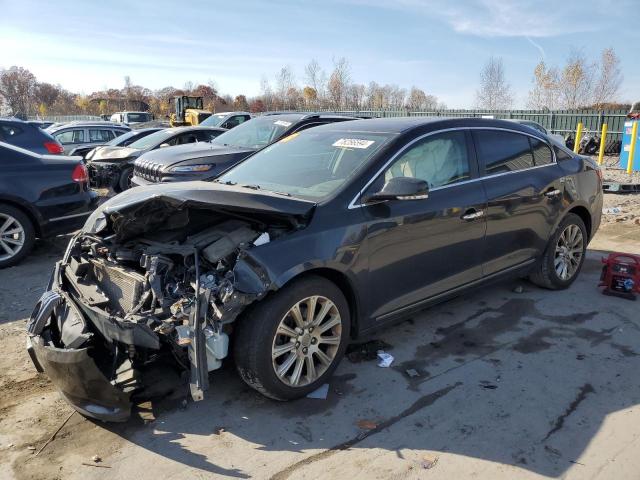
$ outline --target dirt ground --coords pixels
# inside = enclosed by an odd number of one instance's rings
[[[602,295],[597,288],[603,254],[613,250],[640,253],[640,226],[629,220],[605,222],[592,242],[580,279],[566,292],[549,292],[522,281],[496,284],[424,312],[407,321],[379,332],[374,338],[387,342],[395,359],[390,368],[380,368],[372,361],[353,363],[345,359],[330,382],[328,398],[279,403],[264,398],[243,384],[230,362],[210,375],[211,389],[202,403],[184,402],[183,392],[143,406],[129,422],[116,425],[90,421],[72,412],[44,375],[37,375],[25,351],[25,323],[49,276],[54,262],[62,255],[68,237],[38,243],[33,254],[18,266],[0,271],[0,430],[0,479],[215,478],[349,478],[358,479],[469,478],[498,479],[569,478],[636,479],[640,470],[640,386],[637,380],[640,367],[640,320],[637,302]],[[607,206],[622,206],[638,216],[640,196],[605,195]],[[68,418],[53,440],[36,456],[37,452]]]

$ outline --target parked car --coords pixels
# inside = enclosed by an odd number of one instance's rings
[[[48,133],[44,131],[37,126],[21,120],[12,118],[0,118],[0,142],[5,142],[37,153],[46,154],[60,154],[64,151],[62,145]]]
[[[227,129],[230,129],[239,125],[251,119],[251,114],[247,112],[222,112],[213,114],[199,124],[203,126],[219,127]]]
[[[285,137],[309,128],[329,123],[344,122],[356,118],[342,115],[325,114],[285,113],[283,114],[269,114],[249,120],[218,137],[209,144],[195,145],[164,151],[154,151],[141,156],[134,165],[133,185],[147,185],[155,183],[209,179],[214,178],[222,172],[246,158],[255,152]]]
[[[28,120],[27,123],[36,126],[41,129],[45,129],[52,125],[53,125],[54,122],[48,121],[32,120]]]
[[[195,143],[203,143],[207,144],[226,131],[224,128],[195,126],[196,127],[179,127],[160,130],[135,141],[124,147],[102,147],[91,152],[86,158],[92,185],[96,187],[113,187],[117,193],[130,188],[133,174],[133,162],[146,152],[173,146]],[[173,148],[166,148],[167,151]]]
[[[547,129],[540,124],[534,121],[521,119],[510,119],[509,121],[515,122],[524,125],[544,134],[548,136],[549,138],[562,145],[565,145],[565,139],[562,135],[558,134],[554,134],[547,131]]]
[[[36,238],[42,238],[72,231],[80,227],[95,207],[97,195],[89,189],[87,170],[80,158],[57,155],[43,155],[0,141],[0,269],[17,263],[29,253]]]
[[[112,140],[101,145],[92,145],[73,148],[69,153],[71,155],[78,155],[86,158],[89,153],[94,150],[104,146],[117,147],[127,146],[136,141],[158,131],[163,129],[160,127],[153,127],[151,128],[135,129],[116,137]]]
[[[131,128],[123,124],[107,122],[79,122],[71,122],[58,125],[53,125],[45,130],[50,134],[64,147],[64,153],[68,154],[76,148],[94,146],[105,143],[131,130]]]
[[[333,123],[291,135],[253,155],[212,182],[189,182],[132,189],[108,200],[92,214],[55,269],[52,282],[28,323],[29,348],[37,368],[45,371],[67,399],[81,414],[105,420],[125,420],[130,413],[130,392],[141,379],[150,358],[173,358],[189,373],[192,398],[200,400],[208,386],[208,372],[218,369],[227,354],[231,334],[237,371],[247,384],[270,398],[285,400],[302,397],[324,384],[336,368],[350,340],[434,304],[498,279],[527,275],[544,288],[565,289],[574,282],[583,264],[587,245],[599,226],[602,203],[601,171],[594,162],[548,142],[547,136],[512,122],[469,118],[449,119],[411,117]],[[125,384],[119,376],[134,369]]]
[[[122,112],[116,112],[109,117],[111,122],[123,123],[127,125],[134,125],[139,123],[148,122],[153,120],[153,115],[148,112],[143,112],[126,111]]]

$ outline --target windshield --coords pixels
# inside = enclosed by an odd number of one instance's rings
[[[129,147],[132,148],[142,150],[153,148],[163,143],[176,134],[175,130],[169,129],[165,129],[151,134],[136,141],[130,144]]]
[[[212,143],[225,146],[232,146],[242,148],[259,149],[277,140],[284,132],[288,130],[293,123],[279,118],[275,116],[265,116],[247,121],[217,137]]]
[[[227,115],[225,114],[220,114],[218,115],[212,115],[199,124],[203,126],[216,127],[220,126],[227,117]]]
[[[131,131],[123,134],[111,140],[104,145],[113,146],[120,146],[132,137],[140,134],[140,132],[135,131]]]
[[[145,122],[149,120],[150,116],[149,114],[145,113],[127,113],[127,120],[129,123],[134,122]]]
[[[325,198],[337,191],[351,177],[384,145],[392,138],[393,134],[362,132],[330,131],[320,128],[293,134],[268,147],[252,156],[217,179],[217,182],[244,185],[313,200]]]

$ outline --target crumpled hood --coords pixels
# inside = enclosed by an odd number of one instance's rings
[[[150,231],[144,226],[152,223],[160,225],[164,219],[173,213],[186,211],[190,209],[210,210],[221,213],[236,213],[261,221],[271,218],[278,218],[296,226],[306,222],[314,210],[316,203],[309,201],[285,196],[270,192],[204,181],[157,184],[132,188],[110,199],[97,208],[88,218],[82,232],[95,234],[110,226],[119,237],[127,237],[133,234],[140,234],[141,230]]]
[[[197,159],[197,164],[206,163],[216,163],[222,157],[226,157],[230,156],[244,158],[256,150],[254,149],[247,149],[217,145],[207,142],[198,142],[194,143],[157,149],[146,153],[140,157],[139,161],[162,165],[168,167],[182,163],[190,163],[189,161]]]
[[[141,155],[145,151],[127,147],[103,146],[101,147],[97,147],[90,160],[91,162],[98,161],[109,161],[123,159],[135,158]]]

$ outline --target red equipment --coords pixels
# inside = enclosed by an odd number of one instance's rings
[[[636,255],[623,253],[611,253],[606,259],[602,257],[603,267],[599,285],[606,288],[602,291],[606,295],[614,295],[633,300],[636,299],[635,293],[640,293],[640,255]]]

